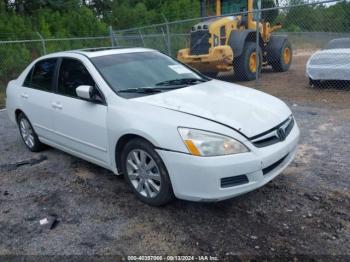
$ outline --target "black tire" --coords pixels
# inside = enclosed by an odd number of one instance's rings
[[[322,87],[322,84],[320,80],[314,80],[310,78],[309,79],[309,83],[310,87],[318,87],[316,88]]]
[[[36,133],[29,120],[25,115],[24,113],[20,113],[17,118],[17,121],[20,134],[23,141],[26,146],[29,150],[33,152],[37,152],[41,151],[45,149],[45,145],[40,142]],[[32,142],[28,142],[29,140],[27,140],[29,134],[33,137],[30,140]],[[24,124],[28,130],[27,129],[27,134],[25,134],[24,129],[25,131]]]
[[[274,71],[279,72],[284,72],[288,71],[291,65],[293,57],[293,52],[292,47],[290,42],[286,39],[283,43],[282,46],[279,47],[279,50],[275,50],[274,54],[275,53],[277,57],[275,57],[269,62],[272,67]],[[289,50],[289,59],[286,60],[284,55],[286,50]]]
[[[207,72],[203,73],[203,74],[211,78],[217,78],[218,74],[218,72]]]
[[[121,169],[127,182],[133,191],[140,200],[150,205],[155,206],[160,206],[164,205],[168,203],[174,199],[174,195],[169,175],[166,168],[164,163],[161,158],[155,150],[153,145],[143,139],[139,138],[135,138],[127,143],[123,149],[121,156]],[[128,173],[127,166],[127,159],[130,153],[134,152],[140,150],[146,152],[154,161],[157,167],[158,173],[160,176],[160,189],[156,196],[152,197],[142,195],[135,187]],[[144,184],[144,191],[147,191]]]
[[[250,68],[249,61],[251,56],[255,51],[256,53],[256,43],[252,42],[247,42],[244,47],[242,54],[238,57],[234,58],[234,63],[233,61],[235,78],[238,80],[245,81],[250,81],[256,79],[256,70],[251,70]],[[260,74],[261,70],[262,60],[262,52],[260,46],[258,50],[259,56],[258,72]]]

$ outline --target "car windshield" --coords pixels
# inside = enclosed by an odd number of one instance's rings
[[[329,42],[326,47],[326,49],[335,49],[350,48],[350,38],[341,38],[337,39],[334,39]]]
[[[205,81],[207,80],[192,70],[181,64],[175,60],[161,53],[153,51],[149,51],[147,52],[138,52],[119,54],[114,54],[92,58],[93,63],[110,86],[116,93],[124,93],[153,94],[159,92],[150,92],[154,90],[161,92],[191,85]]]

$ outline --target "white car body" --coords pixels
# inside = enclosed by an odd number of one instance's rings
[[[116,147],[119,141],[129,135],[137,135],[152,143],[163,160],[168,171],[175,196],[182,199],[198,201],[216,201],[230,198],[261,187],[282,172],[294,158],[299,138],[299,130],[290,110],[284,102],[272,96],[256,90],[221,81],[214,80],[180,89],[152,95],[129,99],[118,96],[101,76],[90,60],[91,57],[112,54],[139,52],[156,52],[149,49],[133,48],[135,49],[116,49],[94,52],[77,51],[56,53],[42,57],[29,65],[17,79],[10,82],[7,89],[7,98],[6,105],[8,114],[11,120],[16,124],[16,111],[20,110],[26,114],[42,142],[108,169],[118,174],[116,159]],[[98,85],[106,100],[106,105],[99,105],[77,99],[23,87],[23,82],[31,67],[39,60],[52,57],[70,57],[78,59],[84,64]],[[191,155],[179,134],[178,127],[186,127],[218,133],[235,139],[244,144],[250,151],[245,153],[229,155],[205,157]],[[257,147],[254,142],[270,137],[276,138],[278,129],[286,120],[295,123],[285,139],[264,147]],[[222,187],[222,179],[243,175],[248,178],[248,182],[234,186]]]
[[[331,49],[321,50],[314,53],[309,59],[307,63],[306,70],[306,75],[313,80],[343,80],[350,81],[350,48],[340,48],[338,49]]]

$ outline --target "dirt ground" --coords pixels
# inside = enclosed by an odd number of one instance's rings
[[[0,255],[22,254],[31,255],[218,255],[223,259],[230,260],[234,255],[241,258],[267,256],[277,261],[293,259],[284,256],[299,256],[299,260],[310,259],[313,255],[318,260],[350,261],[350,148],[348,144],[350,140],[350,91],[309,88],[302,72],[303,62],[298,59],[289,72],[279,74],[268,72],[264,74],[261,83],[261,90],[274,94],[287,102],[293,111],[301,130],[301,141],[295,161],[278,177],[260,189],[227,201],[208,204],[177,200],[162,208],[150,207],[138,201],[121,177],[114,176],[111,172],[57,150],[50,148],[40,153],[30,153],[25,147],[15,126],[9,122],[5,111],[0,113]],[[51,229],[40,226],[39,220],[50,216],[57,217],[58,223]],[[294,77],[297,70],[299,77]]]
[[[137,200],[122,178],[115,176],[108,171],[54,149],[48,149],[41,153],[31,154],[24,146],[14,125],[8,121],[5,112],[0,113],[1,154],[0,167],[0,254],[91,255],[161,254],[222,255],[312,255],[350,255],[350,195],[349,191],[350,151],[348,144],[350,137],[350,109],[333,109],[311,105],[291,106],[302,132],[300,147],[295,160],[285,172],[264,187],[248,194],[224,202],[208,204],[187,202],[178,200],[162,208],[156,208],[145,205]],[[39,220],[51,215],[57,217],[59,222],[55,228],[51,230],[40,226]]]
[[[292,64],[288,72],[276,73],[269,67],[263,68],[262,73],[257,86],[256,81],[244,82],[240,82],[239,84],[252,87],[286,100],[292,101],[295,103],[301,103],[316,102],[322,105],[339,108],[350,108],[350,82],[327,82],[322,86],[317,88],[315,87],[310,87],[308,79],[305,74],[306,70],[306,64],[310,54],[305,54],[305,52],[299,52],[294,55]],[[218,79],[225,80],[225,81],[234,82],[232,74],[221,74]]]
[[[305,75],[306,70],[305,69],[307,60],[309,56],[301,55],[297,54],[294,58],[294,60],[290,70],[284,73],[274,73],[270,68],[263,69],[259,89],[272,95],[298,103],[317,102],[325,106],[330,106],[338,108],[350,108],[350,83],[332,82],[325,83],[323,87],[317,88],[309,86],[308,79]],[[252,82],[250,83],[243,83],[248,86],[253,84]]]

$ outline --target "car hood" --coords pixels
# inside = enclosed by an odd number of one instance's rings
[[[217,80],[212,80],[207,82],[180,89],[153,95],[132,99],[141,102],[205,118],[232,127],[248,137],[252,137],[268,130],[276,126],[288,118],[291,114],[291,112],[284,102],[268,94],[246,87]]]
[[[350,49],[328,49],[315,52],[309,59],[306,66],[306,76],[314,80],[349,80],[350,62],[349,64],[350,54]]]
[[[309,58],[308,62],[308,66],[311,65],[332,65],[336,66],[339,64],[349,64],[350,50],[350,49],[347,49],[343,48],[341,49],[329,49],[321,50],[316,52]]]

